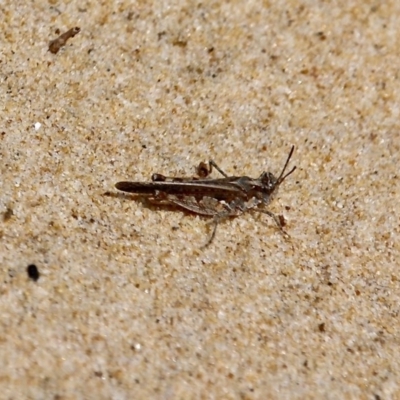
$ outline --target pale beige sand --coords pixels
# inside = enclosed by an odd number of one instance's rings
[[[400,359],[399,336],[400,273],[399,210],[400,2],[361,1],[197,1],[19,2],[6,1],[1,4],[0,189],[0,253],[1,277],[0,398],[8,399],[392,399],[400,398]],[[285,182],[270,210],[285,216],[290,240],[284,238],[266,215],[247,214],[220,225],[215,242],[205,250],[199,249],[211,233],[206,219],[179,211],[147,206],[126,196],[104,197],[119,180],[147,180],[154,171],[170,175],[192,175],[198,162],[212,158],[229,174],[257,176],[265,169],[278,174],[292,144],[296,146],[293,162],[299,169]],[[48,52],[48,42],[75,25],[82,31],[55,55]],[[34,262],[42,275],[36,283],[28,278],[26,266]]]

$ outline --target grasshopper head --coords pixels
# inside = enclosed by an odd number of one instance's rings
[[[262,187],[263,197],[265,202],[269,202],[276,193],[279,186],[287,177],[295,171],[296,167],[295,165],[289,172],[285,174],[285,171],[292,156],[294,151],[294,146],[292,146],[284,166],[281,173],[277,179],[272,173],[268,172],[263,172],[259,178],[260,183],[261,181]]]
[[[262,185],[263,190],[268,191],[270,192],[274,190],[277,185],[278,179],[270,172],[263,172],[259,178],[260,181]]]

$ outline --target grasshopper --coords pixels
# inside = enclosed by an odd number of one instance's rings
[[[283,230],[283,218],[279,218],[270,211],[258,207],[268,205],[276,195],[281,183],[296,170],[296,166],[284,174],[294,151],[294,146],[292,146],[281,173],[277,178],[270,172],[264,172],[257,178],[251,178],[247,176],[229,176],[211,159],[208,164],[200,163],[198,170],[199,177],[169,177],[156,173],[152,175],[151,182],[136,182],[124,181],[116,183],[115,187],[121,191],[146,196],[150,202],[160,205],[171,205],[179,207],[200,215],[212,217],[214,225],[212,233],[209,239],[203,247],[208,246],[215,237],[218,224],[225,219],[238,216],[248,211],[262,212],[273,218],[279,229]],[[214,167],[223,177],[218,179],[207,178]]]

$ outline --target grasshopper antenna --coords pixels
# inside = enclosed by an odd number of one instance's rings
[[[293,144],[290,151],[284,166],[280,175],[276,182],[277,182],[277,185],[279,185],[291,174],[296,170],[296,166],[294,166],[285,176],[284,174],[286,169],[293,154],[295,146]]]

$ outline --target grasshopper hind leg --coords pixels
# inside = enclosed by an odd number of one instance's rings
[[[200,248],[204,248],[203,249],[209,246],[213,241],[216,235],[217,228],[219,223],[231,216],[230,213],[226,212],[223,213],[221,213],[214,216],[212,223],[213,227],[211,235],[207,242]]]
[[[243,201],[241,199],[233,201],[229,205],[225,204],[226,210],[219,212],[214,215],[212,223],[213,223],[213,230],[211,235],[209,239],[201,248],[206,248],[211,244],[215,237],[217,229],[218,224],[228,218],[237,216],[245,211]]]
[[[207,241],[203,246],[201,246],[202,249],[206,248],[211,244],[215,237],[217,228],[219,222],[218,219],[214,218],[213,221],[213,229],[210,237]]]

